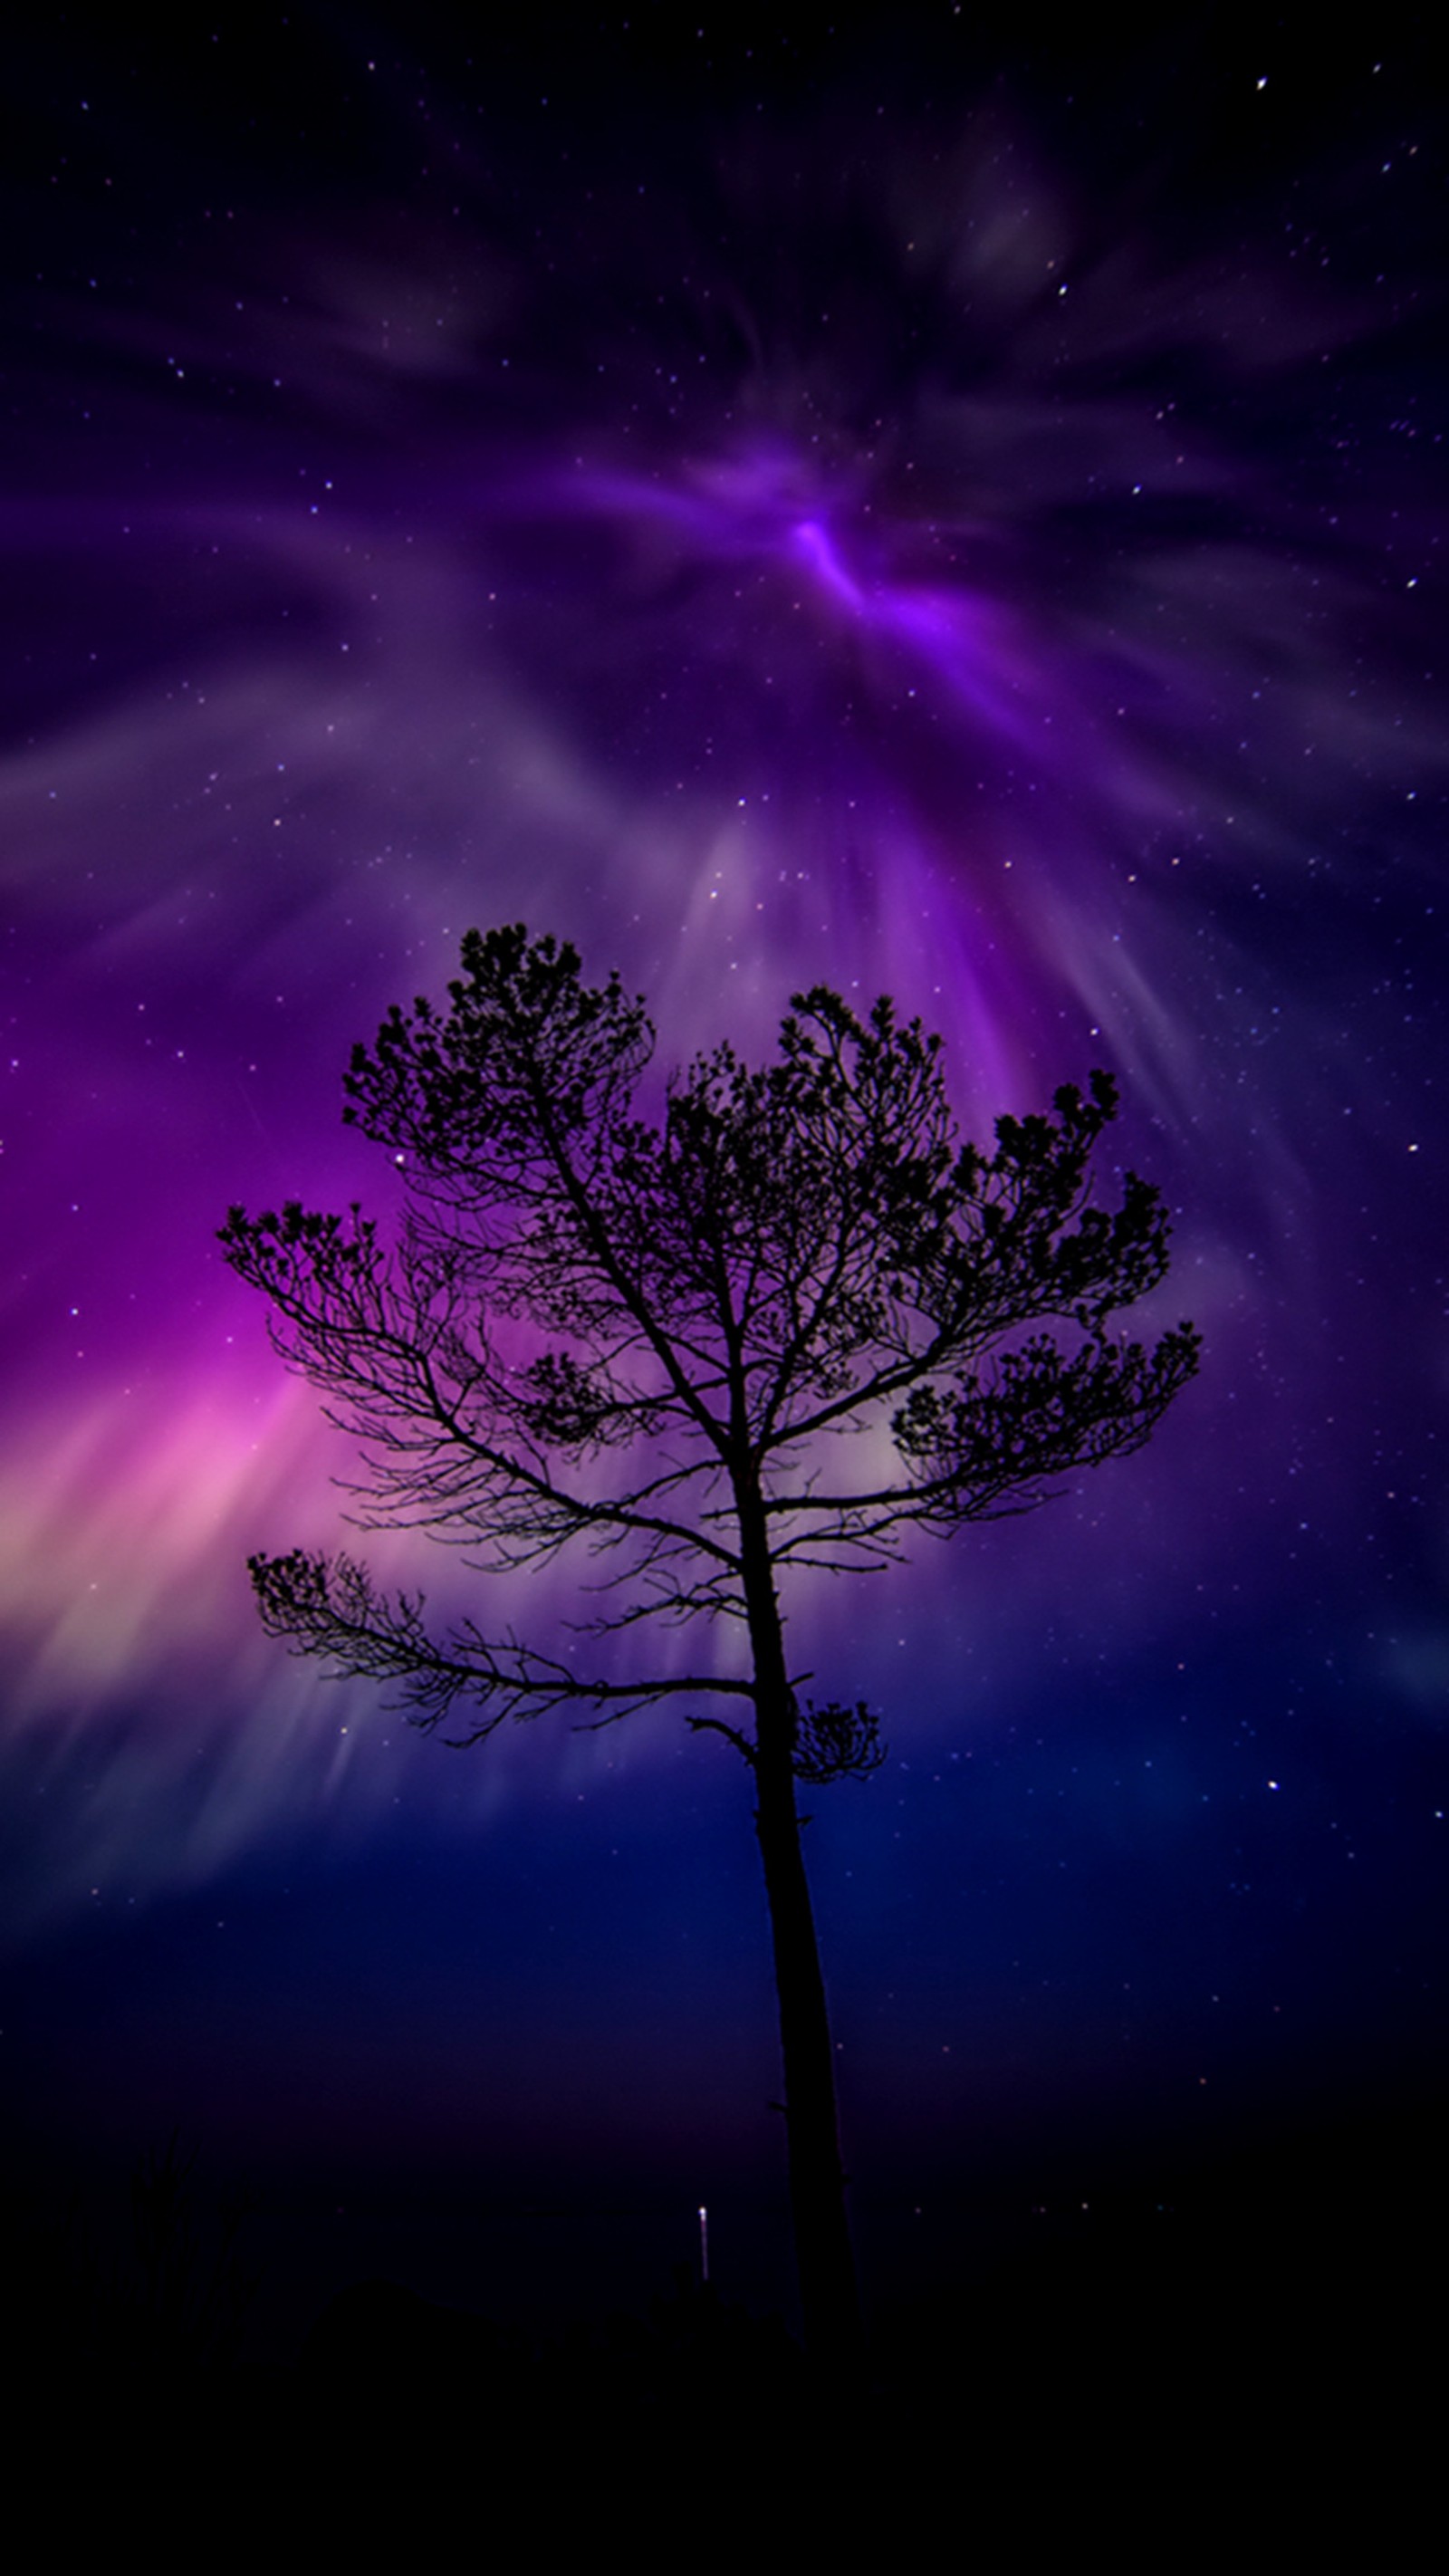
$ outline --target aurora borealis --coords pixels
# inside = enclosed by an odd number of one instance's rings
[[[1410,12],[1304,48],[1218,11],[1149,35],[1014,50],[950,8],[688,28],[673,9],[486,49],[441,13],[302,9],[170,35],[74,19],[26,42],[7,109],[5,886],[4,2023],[34,2130],[137,2143],[179,2121],[260,2165],[598,2159],[686,2206],[774,2176],[768,1966],[747,1809],[726,1767],[660,1712],[602,1738],[532,1732],[453,1758],[263,1639],[244,1574],[249,1549],[337,1542],[347,1461],[214,1245],[228,1203],[388,1206],[387,1168],[338,1118],[346,1057],[393,1001],[443,989],[465,928],[524,918],[647,995],[665,1065],[723,1037],[761,1053],[792,990],[822,980],[940,1027],[962,1120],[978,1133],[1105,1063],[1123,1088],[1122,1151],[1176,1210],[1174,1273],[1147,1321],[1198,1321],[1204,1373],[1147,1450],[1027,1519],[798,1604],[795,1629],[828,1690],[882,1707],[892,1769],[822,1798],[812,1859],[862,2194],[940,2190],[965,2139],[1183,2136],[1209,2094],[1247,2128],[1415,2096],[1442,2030],[1445,1585],[1442,111]],[[444,1589],[458,1569],[390,1538],[371,1561]],[[562,1570],[512,1608],[529,1632],[570,1612]]]

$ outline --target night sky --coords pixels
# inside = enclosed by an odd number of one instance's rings
[[[1027,1518],[914,1549],[908,1570],[800,1592],[790,1636],[818,1691],[880,1708],[888,1767],[818,1794],[809,1840],[868,2296],[887,2302],[1090,2204],[1276,2190],[1362,2146],[1376,2177],[1422,2132],[1442,2064],[1449,1541],[1445,1488],[1444,130],[1423,12],[1360,12],[1342,37],[1217,10],[1017,51],[952,6],[809,16],[646,8],[486,49],[438,12],[294,6],[159,31],[159,12],[56,13],[7,65],[3,368],[4,1390],[0,2041],[12,2153],[28,2171],[118,2174],[177,2127],[211,2173],[249,2178],[307,2296],[379,2266],[477,2306],[644,2292],[691,2252],[702,2200],[721,2282],[766,2307],[791,2298],[767,1925],[744,1769],[662,1709],[598,1736],[544,1724],[453,1754],[260,1634],[246,1554],[344,1540],[348,1455],[215,1247],[229,1204],[392,1207],[388,1161],[340,1123],[342,1069],[392,1002],[443,990],[465,929],[522,919],[647,994],[666,1065],[722,1038],[765,1054],[792,990],[821,980],[939,1027],[966,1133],[1107,1066],[1124,1094],[1110,1158],[1160,1183],[1174,1212],[1173,1273],[1144,1322],[1201,1326],[1204,1365],[1151,1444]],[[369,1561],[465,1604],[455,1560],[391,1537]],[[557,1570],[508,1603],[521,1634],[553,1643],[575,1595]]]

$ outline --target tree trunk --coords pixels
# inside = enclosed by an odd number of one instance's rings
[[[764,1865],[780,2018],[793,2227],[807,2350],[815,2363],[831,2373],[850,2369],[860,2355],[862,2332],[854,2262],[847,2221],[829,2021],[796,1805],[794,1768],[795,1707],[785,1664],[783,1633],[758,1486],[741,1476],[734,1487],[741,1534],[745,1597],[754,1659],[756,1722],[756,1827]]]
[[[787,1748],[784,1762],[766,1754],[762,1721],[756,1821],[770,1910],[783,2059],[792,2215],[806,2343],[812,2361],[833,2372],[851,2368],[860,2354],[861,2324],[852,2247],[848,2230],[829,2021]]]

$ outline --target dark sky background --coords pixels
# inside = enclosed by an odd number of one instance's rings
[[[20,2167],[115,2176],[178,2125],[210,2174],[256,2184],[284,2301],[380,2266],[480,2306],[643,2293],[691,2251],[703,2200],[720,2281],[766,2306],[790,2298],[767,1921],[742,1766],[660,1710],[599,1737],[542,1727],[454,1755],[260,1636],[245,1555],[340,1537],[348,1458],[214,1247],[229,1202],[389,1205],[387,1165],[339,1124],[341,1069],[392,1001],[443,988],[465,928],[524,918],[648,994],[666,1062],[725,1036],[759,1053],[800,983],[895,998],[939,1028],[969,1132],[1107,1064],[1123,1086],[1120,1148],[1176,1210],[1174,1275],[1147,1321],[1198,1320],[1205,1365],[1149,1449],[1029,1517],[794,1602],[791,1638],[821,1689],[883,1710],[889,1767],[819,1795],[809,1838],[868,2288],[888,2300],[1095,2200],[1275,2190],[1359,2147],[1377,2188],[1432,2110],[1443,2043],[1449,1536],[1445,1496],[1444,130],[1423,12],[1371,11],[1343,35],[1215,10],[1017,50],[952,6],[820,16],[640,8],[485,45],[438,11],[302,6],[194,18],[53,12],[6,65],[3,366],[4,1381],[0,2060]],[[547,1643],[572,1598],[557,1574],[518,1591],[517,1625]],[[390,1539],[371,1558],[448,1593],[458,1569]]]

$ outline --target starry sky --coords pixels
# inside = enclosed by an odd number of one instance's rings
[[[349,1459],[214,1244],[229,1203],[392,1206],[387,1162],[340,1123],[342,1067],[393,1001],[443,989],[465,929],[523,918],[647,994],[665,1064],[722,1038],[764,1054],[792,990],[821,980],[939,1027],[966,1133],[1107,1065],[1124,1094],[1112,1155],[1160,1183],[1174,1212],[1174,1272],[1145,1321],[1197,1320],[1205,1362],[1150,1448],[1027,1517],[788,1605],[821,1690],[881,1709],[891,1760],[874,1781],[821,1791],[809,1840],[868,2283],[910,2282],[960,2244],[977,2197],[1168,2168],[1420,2116],[1442,2042],[1449,1540],[1445,1494],[1443,123],[1416,14],[1390,9],[1314,45],[1223,9],[1015,51],[965,9],[613,14],[481,45],[443,12],[303,7],[200,18],[183,34],[61,11],[12,64],[4,161],[3,1182],[0,1996],[11,2129],[36,2159],[126,2159],[178,2126],[221,2165],[326,2202],[341,2272],[432,2210],[435,2288],[471,2228],[579,2281],[686,2254],[695,2203],[750,2294],[787,2296],[773,2001],[746,1775],[662,1710],[600,1737],[540,1726],[455,1755],[261,1636],[244,1571],[250,1549],[338,1543]],[[457,1565],[385,1537],[370,1561],[453,1599]],[[551,1639],[572,1599],[557,1574],[518,1594],[517,1624]]]

